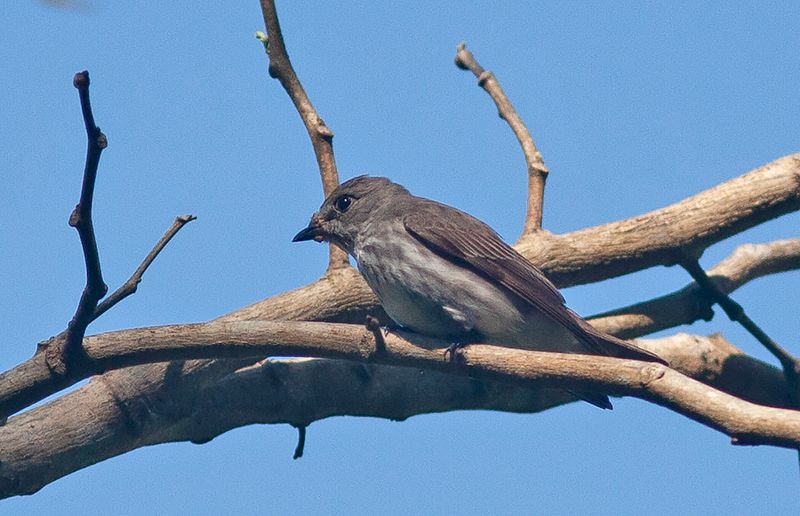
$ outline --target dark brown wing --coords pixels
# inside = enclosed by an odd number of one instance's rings
[[[502,285],[519,298],[567,329],[589,348],[599,354],[643,360],[664,362],[663,360],[622,340],[601,332],[593,327],[564,305],[565,300],[556,287],[535,266],[502,240],[490,227],[460,210],[432,201],[424,200],[428,205],[425,210],[415,210],[406,214],[403,219],[406,230],[431,250],[442,256],[460,263],[487,278]]]

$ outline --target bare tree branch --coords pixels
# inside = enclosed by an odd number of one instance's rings
[[[31,493],[56,479],[87,466],[142,446],[175,441],[206,442],[231,429],[255,423],[305,425],[324,418],[343,415],[380,417],[400,421],[417,414],[469,409],[483,409],[530,413],[573,401],[564,391],[489,382],[422,369],[361,364],[348,361],[320,359],[295,359],[278,361],[266,360],[228,375],[220,364],[206,361],[179,362],[113,371],[97,377],[76,391],[12,418],[0,431],[0,497]],[[780,370],[748,357],[719,336],[707,338],[681,334],[666,339],[640,340],[638,344],[667,358],[676,368],[721,388],[733,387],[733,394],[762,403],[781,402],[786,385]]]
[[[276,303],[274,298],[240,310],[220,321],[256,321],[271,317],[277,320],[284,319],[326,320],[359,323],[368,315],[380,311],[374,296],[357,272],[350,268],[343,269],[312,286],[278,296],[281,302]],[[631,338],[678,325],[691,323],[708,310],[709,302],[700,292],[695,284],[691,284],[677,292],[649,301],[598,316],[590,322],[604,331],[626,338]],[[791,239],[767,244],[742,246],[730,257],[711,269],[710,274],[723,290],[730,291],[761,275],[800,268],[800,239]],[[75,371],[71,378],[54,377],[34,358],[0,375],[0,414],[9,415],[97,371],[90,368]],[[381,320],[389,322],[385,314]]]
[[[112,372],[96,378],[80,389],[11,419],[8,425],[0,429],[0,498],[34,492],[50,482],[87,466],[143,446],[176,441],[206,442],[227,430],[255,423],[300,424],[340,415],[369,416],[401,420],[414,414],[464,409],[487,409],[523,412],[535,410],[547,392],[476,381],[468,378],[409,368],[379,366],[332,360],[269,361],[242,369],[221,379],[210,369],[190,369],[198,363],[174,364],[160,374],[143,374],[146,367],[132,368],[139,373],[132,382],[131,369]]]
[[[687,254],[699,255],[704,249],[715,243],[769,220],[800,209],[800,154],[793,154],[779,159],[750,172],[667,207],[628,219],[555,236],[543,231],[523,237],[515,247],[528,259],[542,268],[557,285],[564,286],[596,282],[658,265],[675,265]]]
[[[135,293],[142,279],[143,275],[155,259],[174,236],[188,223],[198,218],[193,215],[184,215],[176,217],[172,225],[155,245],[129,279],[121,286],[96,307],[92,320],[96,319],[111,308],[127,297]]]
[[[324,193],[326,197],[339,185],[339,179],[333,149],[333,133],[320,116],[311,102],[293,68],[286,49],[277,14],[274,0],[261,0],[261,6],[267,33],[257,33],[257,38],[264,43],[269,60],[269,75],[280,82],[295,106],[309,134],[319,167]],[[329,270],[340,268],[349,267],[349,261],[346,252],[331,243],[329,255]]]
[[[459,68],[471,71],[478,80],[478,84],[489,94],[497,106],[499,116],[508,123],[521,145],[527,166],[528,174],[528,203],[523,232],[523,236],[539,231],[542,227],[543,204],[545,184],[549,171],[529,131],[510,101],[492,72],[484,70],[463,42],[457,48],[455,63]]]
[[[709,320],[713,317],[712,302],[697,284],[693,282],[683,288],[657,298],[589,317],[591,323],[606,332],[622,338],[634,338],[684,324],[690,324],[700,319]],[[739,247],[727,258],[709,270],[708,275],[713,283],[724,293],[730,293],[746,283],[762,276],[793,270],[800,269],[800,239],[789,239],[758,245],[748,244]]]
[[[49,368],[56,374],[64,374],[81,355],[81,343],[99,300],[107,293],[107,287],[103,279],[92,219],[92,209],[94,190],[101,152],[109,145],[107,139],[95,122],[90,102],[89,91],[90,81],[88,71],[83,71],[75,74],[73,84],[78,89],[82,114],[87,135],[87,150],[80,199],[69,219],[70,226],[75,227],[78,232],[83,252],[86,271],[86,283],[74,315],[65,331],[54,345],[48,347],[46,353],[46,361]]]
[[[734,301],[709,278],[696,259],[687,258],[682,265],[704,292],[715,302],[720,305],[731,320],[739,323],[752,335],[771,353],[776,357],[781,364],[788,383],[791,387],[792,397],[796,406],[798,398],[798,374],[800,370],[800,362],[780,345],[767,335],[765,331],[748,316],[742,306]]]
[[[524,351],[488,345],[471,345],[462,351],[465,368],[442,360],[441,350],[450,343],[411,334],[394,332],[384,336],[385,352],[377,353],[373,332],[362,326],[330,323],[264,321],[179,325],[126,330],[87,337],[84,345],[90,372],[98,372],[150,362],[217,357],[240,358],[267,356],[311,356],[375,362],[390,365],[421,368],[528,386],[557,387],[599,391],[648,399],[737,438],[741,442],[782,446],[800,446],[800,413],[763,408],[715,390],[666,367],[655,364],[607,357]],[[759,429],[755,423],[758,418],[771,418],[769,426],[762,420]]]

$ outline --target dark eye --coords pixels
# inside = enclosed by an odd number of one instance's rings
[[[345,195],[335,199],[334,206],[339,212],[343,213],[347,211],[352,203],[353,199],[352,197]]]

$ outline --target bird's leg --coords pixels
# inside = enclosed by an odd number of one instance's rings
[[[365,325],[368,331],[372,332],[375,340],[375,352],[380,353],[386,351],[386,345],[384,337],[388,334],[388,329],[384,330],[381,329],[379,320],[375,317],[371,315],[367,315],[365,321]]]

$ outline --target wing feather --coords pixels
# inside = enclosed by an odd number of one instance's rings
[[[471,269],[492,281],[500,284],[516,296],[567,329],[596,354],[663,362],[660,358],[625,341],[599,331],[566,307],[564,298],[552,282],[536,267],[505,242],[488,225],[457,209],[433,201],[417,198],[429,203],[425,210],[413,210],[404,215],[403,222],[407,231],[432,251]]]

